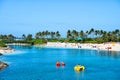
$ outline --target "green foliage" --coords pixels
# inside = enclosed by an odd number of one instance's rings
[[[43,44],[47,43],[47,39],[37,39],[30,41],[34,44]]]
[[[0,42],[0,47],[7,47],[7,45],[5,45],[5,44]]]
[[[58,42],[60,40],[56,39],[48,39],[49,42]]]
[[[69,39],[61,39],[60,42],[69,42]]]
[[[95,41],[85,41],[85,43],[98,43],[98,42],[94,40]]]
[[[26,40],[30,41],[31,39],[32,41],[32,34],[28,34]]]
[[[2,39],[0,42],[3,43],[12,42],[8,39]]]
[[[100,43],[113,41],[116,42],[120,42],[120,30],[118,29],[117,29],[113,31],[109,31],[109,32],[102,30],[96,30],[93,28],[91,28],[91,29],[85,32],[82,30],[78,31],[74,30],[68,30],[66,34],[66,38],[61,38],[61,33],[60,35],[59,31],[54,32],[50,32],[46,30],[47,31],[37,32],[35,36],[34,36],[31,34],[26,35],[24,34],[20,37],[15,37],[15,36],[11,34],[7,35],[0,35],[0,39],[2,43],[24,43],[33,44],[31,45],[36,44],[44,44],[48,42],[63,42],[78,43]],[[82,40],[77,40],[77,38],[82,38]]]

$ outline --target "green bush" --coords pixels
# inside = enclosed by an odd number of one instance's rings
[[[8,46],[3,43],[0,43],[0,47],[6,47]]]
[[[32,40],[31,43],[36,44],[43,44],[47,43],[47,39],[34,39],[36,40]]]

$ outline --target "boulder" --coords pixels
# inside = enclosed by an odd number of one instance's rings
[[[0,56],[4,54],[0,53]]]
[[[0,63],[0,70],[4,69],[4,68],[8,67],[8,64],[1,62]]]

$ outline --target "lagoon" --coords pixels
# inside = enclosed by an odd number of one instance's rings
[[[43,48],[31,46],[32,47],[22,46],[9,46],[12,48],[16,50],[18,50],[20,51],[13,54],[12,54],[0,56],[0,60],[9,64],[9,67],[8,67],[0,72],[0,80],[119,80],[120,78],[120,52],[99,51],[95,50],[77,49],[56,48]],[[78,64],[80,64],[85,66],[85,71],[77,72],[74,71],[74,66]],[[56,61],[65,62],[66,66],[64,67],[62,67],[62,66],[58,68],[56,66]]]

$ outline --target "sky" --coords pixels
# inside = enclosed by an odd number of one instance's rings
[[[78,31],[82,30],[87,31],[85,30],[90,30],[91,28],[103,30],[110,31],[117,29],[120,29],[120,0],[0,0],[0,34],[12,34],[16,36],[20,36],[23,34],[28,34],[30,33],[34,35],[35,35],[36,32],[48,30],[49,31],[58,31],[63,35],[61,36],[66,36],[66,33],[68,29],[72,30],[74,29]]]

